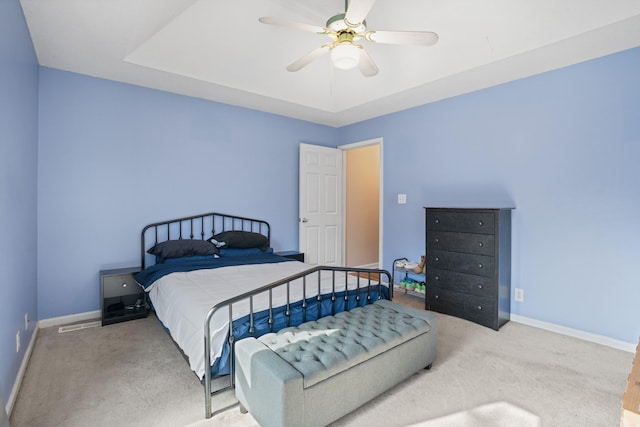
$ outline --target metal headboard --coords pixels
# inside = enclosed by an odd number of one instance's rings
[[[195,239],[206,240],[223,231],[250,231],[265,235],[270,245],[270,226],[268,222],[261,220],[213,212],[204,214],[191,216],[150,224],[143,228],[141,234],[141,265],[143,269],[148,265],[146,257],[152,257],[145,252],[158,243],[169,240],[188,239]]]

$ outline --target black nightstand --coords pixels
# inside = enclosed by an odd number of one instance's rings
[[[301,253],[297,251],[284,251],[280,252],[276,252],[273,254],[280,256],[294,259],[301,262],[304,262],[304,253]]]
[[[148,308],[145,299],[145,292],[132,277],[141,270],[137,267],[125,268],[105,270],[100,270],[100,275],[102,302],[102,326],[135,319],[147,317]]]

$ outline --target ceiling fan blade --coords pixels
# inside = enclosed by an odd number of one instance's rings
[[[394,44],[403,44],[416,45],[431,46],[438,42],[439,38],[438,34],[433,32],[419,31],[369,31],[365,36],[366,39],[377,43]]]
[[[364,21],[367,15],[375,2],[375,0],[351,0],[348,6],[345,16],[345,20],[349,26],[349,24],[356,26]]]
[[[266,16],[268,17],[260,17],[259,22],[266,24],[274,25],[309,32],[318,33],[322,34],[326,32],[325,28],[319,26],[303,23],[292,21],[285,19]]]
[[[360,54],[359,67],[360,71],[364,77],[371,77],[376,75],[379,71],[377,67],[370,57],[364,49],[362,49]]]
[[[323,45],[306,55],[290,64],[287,68],[288,71],[293,72],[298,71],[313,61],[326,53],[330,51],[330,45]]]

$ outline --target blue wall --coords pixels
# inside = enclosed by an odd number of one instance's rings
[[[145,224],[173,217],[216,210],[265,218],[273,224],[275,249],[297,248],[297,197],[298,143],[303,142],[333,146],[380,137],[384,137],[384,258],[387,264],[399,255],[416,258],[424,252],[423,206],[432,203],[515,203],[513,243],[513,285],[525,289],[525,303],[512,303],[513,313],[633,343],[639,338],[640,326],[633,320],[640,291],[636,284],[640,271],[640,190],[637,167],[640,156],[640,48],[338,129],[206,101],[50,69],[38,67],[18,0],[0,0],[0,187],[0,223],[6,224],[0,244],[0,302],[0,387],[8,397],[33,328],[22,332],[23,352],[15,354],[15,331],[23,329],[24,312],[38,320],[99,309],[99,269],[139,264],[139,231]],[[408,193],[408,204],[396,205],[396,193]]]
[[[37,224],[36,220],[37,198],[36,177],[37,173],[38,66],[35,54],[18,0],[0,0],[0,223],[2,227],[0,242],[0,305],[0,388],[5,399],[9,398],[24,354],[33,334],[35,322],[31,322],[27,331],[24,327],[24,314],[28,313],[30,319],[37,320],[36,294],[37,286],[36,256],[37,252]],[[16,331],[21,332],[21,351],[16,353]]]
[[[99,269],[140,265],[139,233],[145,224],[172,218],[213,211],[263,218],[271,223],[273,233],[272,244],[275,249],[298,249],[298,145],[302,142],[336,146],[338,135],[337,129],[246,109],[46,68],[41,68],[40,87],[38,237],[38,314],[41,319],[100,309]]]
[[[340,132],[341,143],[384,137],[384,259],[389,261],[405,255],[417,260],[424,251],[424,207],[461,203],[496,204],[514,204],[512,285],[524,289],[524,303],[512,302],[512,313],[632,343],[638,342],[640,323],[635,321],[640,293],[640,167],[640,47],[599,59],[342,128]],[[407,193],[407,205],[396,205],[397,193]]]

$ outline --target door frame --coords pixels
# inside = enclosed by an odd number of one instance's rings
[[[353,149],[375,145],[379,145],[379,231],[378,268],[384,267],[383,252],[383,235],[384,201],[383,170],[384,170],[383,163],[384,161],[383,138],[381,137],[338,146],[337,148],[342,150],[343,154],[343,176],[346,177],[346,170],[347,164],[346,159],[347,151]],[[346,258],[346,209],[343,208],[346,206],[346,179],[342,179],[343,193],[342,227],[343,229],[341,247],[343,262]]]

